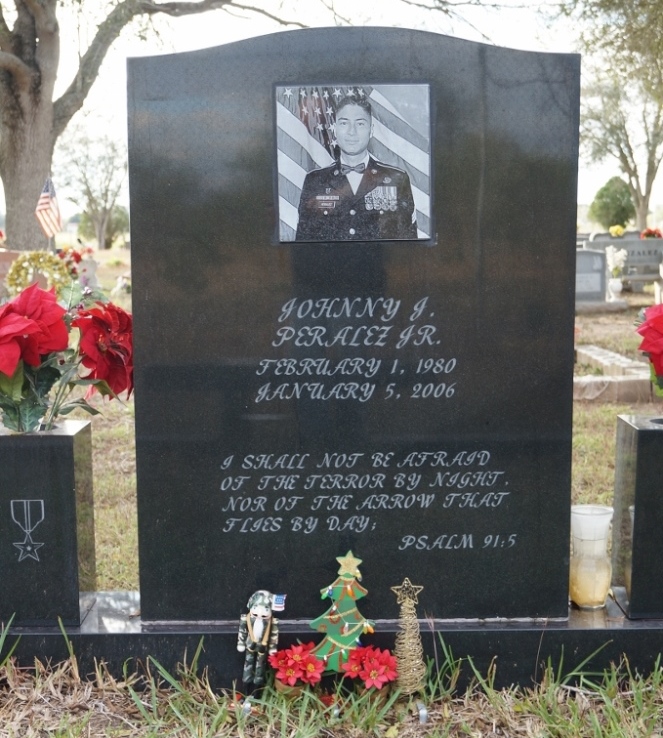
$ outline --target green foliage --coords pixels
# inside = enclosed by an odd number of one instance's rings
[[[589,209],[588,215],[593,221],[602,225],[606,230],[611,226],[616,225],[625,226],[630,220],[634,219],[636,214],[628,184],[619,177],[615,176],[599,189]]]
[[[117,238],[129,231],[129,212],[124,206],[118,205],[114,205],[107,220],[105,237],[103,245],[99,244],[99,249],[110,249]],[[95,222],[87,211],[81,214],[78,231],[80,237],[86,240],[93,240],[97,238],[97,232]]]

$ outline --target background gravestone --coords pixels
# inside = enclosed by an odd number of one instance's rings
[[[576,249],[576,301],[601,302],[605,301],[606,293],[606,255],[604,251],[592,249]]]
[[[295,31],[186,54],[129,61],[130,155],[136,368],[136,413],[142,617],[147,620],[236,618],[251,592],[261,587],[288,594],[285,618],[315,617],[321,613],[320,590],[336,577],[337,557],[351,549],[363,562],[365,616],[396,618],[399,610],[390,588],[407,577],[425,587],[424,611],[437,618],[558,617],[567,616],[579,57],[511,51],[421,32],[394,29],[356,28]],[[332,94],[337,88],[379,97],[381,142],[405,140],[404,160],[417,199],[418,240],[293,243],[298,188],[314,161],[289,156],[315,129],[303,117],[290,133],[282,125],[287,94]],[[427,102],[410,109],[395,85],[425,85]],[[415,152],[419,168],[413,173],[408,157]]]

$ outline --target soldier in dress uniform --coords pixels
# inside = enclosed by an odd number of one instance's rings
[[[373,128],[371,106],[367,99],[346,97],[339,102],[336,115],[336,137],[340,151],[339,158],[332,166],[310,172],[306,176],[301,194],[296,241],[332,241],[417,239],[415,208],[408,175],[402,170],[382,164],[367,152]]]

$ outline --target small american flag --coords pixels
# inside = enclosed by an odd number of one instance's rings
[[[37,219],[45,235],[49,238],[51,238],[62,229],[62,222],[59,208],[53,183],[49,176],[46,180],[38,201],[35,213]]]
[[[273,603],[272,607],[273,611],[283,611],[285,608],[285,601],[287,595],[283,594],[273,594]]]

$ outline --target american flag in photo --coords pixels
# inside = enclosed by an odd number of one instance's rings
[[[409,176],[416,209],[418,236],[423,239],[430,237],[430,136],[417,129],[402,111],[408,106],[398,106],[399,87],[395,85],[360,86],[356,85],[300,86],[280,86],[276,88],[277,153],[278,169],[279,225],[281,241],[294,241],[298,219],[298,206],[305,176],[311,170],[330,166],[335,158],[335,127],[336,105],[345,96],[366,97],[371,104],[374,130],[369,149],[372,156],[383,163],[405,170]],[[418,93],[428,121],[429,102],[427,85],[406,85]]]
[[[62,228],[62,222],[59,208],[53,183],[50,177],[46,179],[35,210],[35,215],[45,235],[49,238],[54,237]]]

